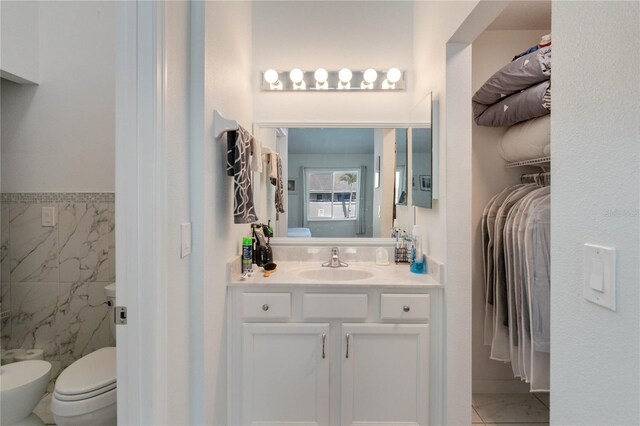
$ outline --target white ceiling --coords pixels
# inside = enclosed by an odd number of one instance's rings
[[[323,128],[290,128],[288,134],[289,154],[366,154],[374,152],[374,129]]]
[[[486,30],[551,30],[551,0],[529,0],[521,1],[517,0],[511,2],[505,9],[493,22]]]

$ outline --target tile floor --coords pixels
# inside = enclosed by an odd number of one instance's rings
[[[532,425],[543,426],[549,424],[549,394],[537,393],[535,394],[473,394],[472,399],[472,424],[482,424],[488,426],[496,425],[505,426],[525,426]]]
[[[52,393],[46,393],[36,407],[34,413],[47,425],[55,425],[53,415],[51,412],[51,403]]]
[[[542,426],[549,424],[549,395],[542,393],[536,394],[474,394],[472,398],[472,423],[490,426],[494,425],[507,426],[527,426],[531,425]],[[34,411],[46,425],[55,425],[50,408],[52,393],[46,393]]]

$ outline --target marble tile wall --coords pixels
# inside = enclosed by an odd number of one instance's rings
[[[3,349],[20,348],[39,348],[44,350],[46,359],[54,364],[54,370],[64,368],[77,359],[99,348],[115,344],[109,330],[109,312],[103,290],[104,286],[115,280],[115,217],[113,193],[40,193],[36,194],[1,194],[0,263],[1,274],[0,287],[1,311],[10,311],[9,317],[1,322],[1,344]],[[42,209],[46,206],[54,207],[57,219],[55,227],[43,227],[41,223]]]

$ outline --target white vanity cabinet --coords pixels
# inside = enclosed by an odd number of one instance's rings
[[[439,409],[441,346],[436,340],[440,339],[441,288],[401,286],[360,287],[340,286],[267,285],[231,284],[228,293],[228,357],[229,361],[228,394],[228,424],[235,425],[421,425],[437,424],[441,421]]]
[[[329,360],[326,354],[326,339],[329,333],[329,324],[296,324],[289,323],[275,324],[271,323],[259,324],[244,323],[243,327],[242,380],[242,396],[243,424],[287,424],[324,425],[329,424]]]
[[[345,339],[341,379],[341,425],[388,425],[392,424],[415,425],[428,425],[429,326],[425,324],[343,324],[342,333]]]

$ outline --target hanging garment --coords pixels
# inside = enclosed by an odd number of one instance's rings
[[[483,252],[486,252],[485,263],[485,311],[484,334],[484,345],[490,346],[493,339],[493,300],[494,292],[493,287],[494,279],[493,260],[495,220],[497,212],[502,203],[509,195],[512,191],[524,185],[515,185],[515,186],[507,188],[502,191],[492,199],[485,209],[486,211],[486,219],[483,213]],[[486,249],[484,249],[485,243],[486,238]]]
[[[235,134],[235,142],[231,147],[228,140],[228,148],[234,152],[227,152],[227,173],[232,169],[234,180],[234,223],[239,224],[256,222],[258,219],[255,211],[252,186],[251,165],[251,156],[253,141],[252,135],[245,129],[240,126],[237,132],[227,132],[227,138],[231,134]]]
[[[497,213],[496,218],[494,237],[494,288],[494,329],[491,350],[491,359],[510,362],[508,326],[508,314],[505,269],[505,255],[503,241],[503,232],[504,226],[508,213],[516,202],[529,193],[539,187],[534,184],[529,184],[515,190],[505,199]]]
[[[529,210],[530,215],[525,230],[525,250],[527,286],[529,301],[529,317],[531,339],[533,343],[531,347],[531,373],[530,377],[531,391],[549,391],[550,385],[550,347],[549,343],[550,307],[549,301],[550,287],[550,254],[549,250],[550,228],[550,196],[546,196],[537,203],[532,205]]]
[[[276,220],[280,219],[279,218],[279,214],[285,212],[284,205],[283,173],[282,166],[282,158],[278,155],[276,160],[277,166],[277,177],[275,181],[271,180],[272,184],[276,185],[275,198],[276,216]]]
[[[510,222],[505,227],[505,249],[507,261],[507,294],[508,292],[510,354],[514,376],[527,380],[527,375],[525,367],[525,361],[522,353],[524,344],[522,325],[521,286],[523,275],[521,259],[524,250],[518,247],[518,230],[523,213],[528,207],[531,201],[549,194],[549,187],[543,187],[533,191],[521,199],[510,211]]]

